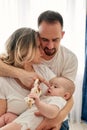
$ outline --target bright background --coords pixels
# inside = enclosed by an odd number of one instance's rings
[[[78,65],[79,63],[78,70],[76,80],[76,90],[74,96],[75,102],[72,110],[70,116],[70,120],[80,122],[81,115],[82,101],[81,103],[82,97],[82,87],[84,70],[85,52],[85,30],[86,12],[86,0],[0,0],[0,53],[4,52],[5,48],[5,46],[4,44],[6,40],[10,35],[16,29],[20,27],[31,27],[37,30],[38,30],[37,25],[37,19],[40,13],[46,10],[52,10],[57,11],[62,14],[62,15],[64,19],[64,27],[65,35],[61,43],[61,44],[65,46],[71,50],[75,53],[78,59]]]

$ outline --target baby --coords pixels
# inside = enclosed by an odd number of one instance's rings
[[[45,95],[44,95],[39,98],[38,94],[34,92],[34,91],[28,95],[30,96],[26,98],[28,99],[27,102],[29,106],[29,99],[33,99],[33,101],[31,105],[28,107],[31,107],[31,109],[28,109],[18,117],[16,119],[14,118],[15,120],[11,123],[17,123],[18,125],[20,124],[23,130],[25,130],[29,128],[29,129],[34,130],[39,124],[43,119],[43,117],[36,117],[34,114],[34,112],[38,111],[44,116],[51,119],[55,118],[58,114],[60,110],[64,107],[68,99],[73,95],[75,88],[75,87],[72,81],[69,80],[65,78],[61,77],[56,77],[52,79],[48,82],[50,82],[50,86],[47,90]],[[34,85],[36,87],[38,87],[38,80],[37,80]],[[41,90],[40,92],[39,94],[41,94]],[[67,119],[66,117],[65,121]],[[21,130],[21,128],[19,129]],[[14,117],[14,114],[13,115]]]
[[[68,99],[73,95],[75,88],[75,86],[72,81],[69,80],[65,78],[61,77],[59,78],[57,77],[50,80],[50,84],[51,86],[47,89],[46,94],[47,95],[44,95],[39,98],[40,97],[36,95],[38,94],[33,93],[29,94],[29,98],[33,98],[35,102],[31,108],[32,109],[28,109],[23,113],[15,120],[14,119],[13,123],[17,123],[18,125],[20,124],[22,129],[25,130],[29,128],[31,130],[35,130],[36,127],[40,124],[43,119],[43,117],[36,117],[34,114],[34,112],[38,111],[44,116],[50,119],[52,119],[56,117],[61,109],[64,107]],[[66,116],[66,118],[65,121],[67,118]],[[19,130],[21,130],[20,128]]]

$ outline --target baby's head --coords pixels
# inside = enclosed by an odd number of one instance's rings
[[[70,98],[71,98],[72,94],[73,95],[75,88],[75,87],[74,83],[70,80],[66,78],[62,77],[56,77],[54,78],[49,81],[51,86],[48,90],[47,95],[54,96],[60,96],[67,100]]]

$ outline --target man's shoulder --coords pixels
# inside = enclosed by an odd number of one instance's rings
[[[69,49],[64,46],[60,46],[60,51],[62,52],[69,53],[73,55],[75,55],[74,52],[73,52]]]
[[[77,57],[74,52],[73,52],[69,49],[64,46],[60,46],[60,51],[61,55],[62,55],[66,57],[73,57],[77,59]]]
[[[60,46],[59,59],[61,59],[63,65],[64,62],[64,66],[66,64],[70,64],[68,65],[73,64],[77,66],[78,66],[78,59],[76,55],[73,53],[75,52],[73,52],[69,49],[63,46]]]
[[[41,69],[42,71],[42,69],[49,68],[43,63],[39,63],[41,64],[33,64],[33,67],[37,69]]]

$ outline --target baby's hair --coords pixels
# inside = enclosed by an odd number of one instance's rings
[[[75,86],[74,82],[67,78],[63,77],[64,81],[64,86],[65,90],[69,92],[71,95],[72,96],[75,90]]]

